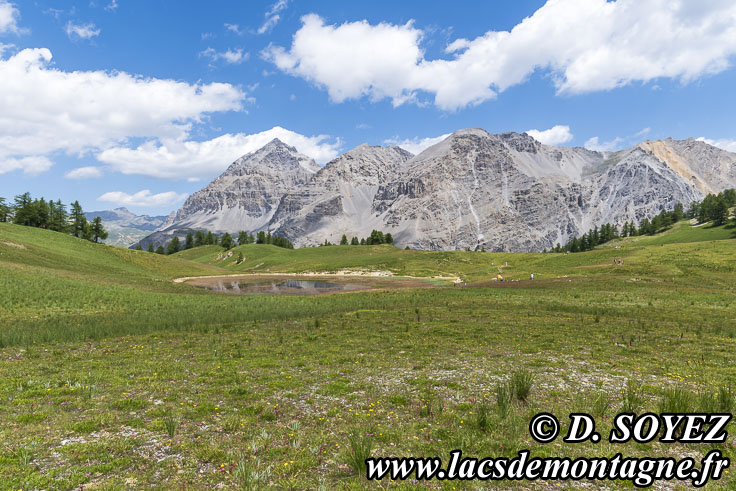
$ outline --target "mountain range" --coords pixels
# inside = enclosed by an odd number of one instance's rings
[[[140,242],[145,247],[151,241],[157,246],[193,230],[236,233],[241,230],[252,232],[263,230],[288,238],[298,247],[340,242],[341,235],[365,237],[374,229],[390,232],[398,246],[429,250],[541,251],[562,244],[602,223],[621,224],[655,216],[661,209],[702,199],[704,195],[736,187],[736,155],[695,139],[645,141],[625,150],[608,152],[544,145],[525,133],[491,134],[479,128],[459,130],[415,156],[400,147],[360,145],[321,167],[313,160],[277,139],[233,162],[223,174],[192,196],[153,233]]]
[[[122,207],[111,210],[88,212],[85,213],[86,218],[91,221],[96,217],[100,217],[109,235],[104,242],[108,244],[123,247],[127,247],[135,244],[149,235],[163,224],[166,218],[165,216],[140,216],[131,212],[126,208]]]

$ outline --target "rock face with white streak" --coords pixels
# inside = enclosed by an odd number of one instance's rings
[[[279,235],[296,238],[298,243],[321,243],[327,240],[337,244],[342,235],[363,237],[369,235],[372,230],[385,228],[380,216],[373,212],[375,196],[382,183],[389,182],[397,176],[401,168],[413,155],[397,146],[383,147],[364,144],[328,163],[319,171],[305,188],[292,191],[284,196],[273,220],[273,227]]]
[[[364,237],[374,229],[392,233],[398,246],[432,250],[481,249],[500,251],[536,251],[562,244],[601,223],[638,222],[680,202],[686,205],[708,193],[736,186],[736,155],[693,139],[648,141],[615,153],[543,145],[525,133],[490,134],[481,129],[460,130],[415,157],[400,148],[361,145],[322,167],[277,140],[237,161],[221,176],[188,199],[183,208],[171,216],[157,234],[163,237],[179,229],[197,229],[226,232],[267,230],[287,238],[300,247],[338,241],[342,235]]]

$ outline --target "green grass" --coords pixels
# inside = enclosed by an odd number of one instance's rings
[[[736,355],[736,240],[687,240],[701,231],[682,224],[659,236],[625,239],[579,255],[404,251],[386,246],[366,247],[339,246],[298,250],[253,245],[238,248],[231,259],[216,259],[223,250],[207,246],[168,257],[92,244],[52,232],[0,224],[0,440],[0,489],[145,488],[347,489],[370,487],[355,472],[356,456],[442,456],[459,447],[467,457],[510,456],[527,447],[537,456],[626,455],[704,455],[711,447],[662,443],[612,445],[605,442],[614,416],[623,407],[655,412],[662,408],[733,408]],[[210,293],[170,281],[175,277],[252,272],[338,271],[342,269],[387,270],[405,276],[461,276],[475,287],[395,289],[313,297],[233,296]],[[564,419],[570,411],[595,414],[604,443],[538,445],[528,435],[529,418],[543,410]],[[732,489],[735,481],[729,475],[707,489]],[[720,448],[728,458],[736,457],[732,437]],[[504,274],[510,282],[492,283],[499,264]],[[476,489],[475,483],[457,482],[446,488]],[[233,265],[240,249],[247,260],[241,265]],[[411,489],[410,482],[390,484],[395,489]],[[500,483],[519,490],[529,483]],[[613,257],[624,259],[624,266],[613,265]]]

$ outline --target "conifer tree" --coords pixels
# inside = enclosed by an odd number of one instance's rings
[[[174,254],[180,251],[181,243],[180,245],[180,240],[178,237],[174,236],[174,237],[169,243],[167,247],[166,254]]]
[[[103,225],[102,220],[99,216],[94,218],[91,227],[92,231],[92,235],[93,241],[97,243],[101,240],[106,240],[109,235]]]

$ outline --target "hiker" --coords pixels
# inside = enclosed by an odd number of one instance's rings
[[[530,275],[530,280],[534,280],[534,275],[532,272]]]

